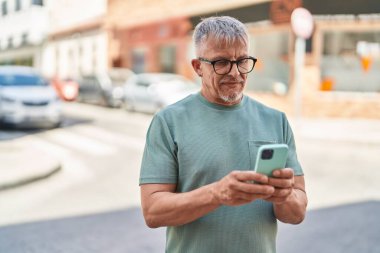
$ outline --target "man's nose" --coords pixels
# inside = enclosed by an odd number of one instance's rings
[[[233,76],[239,76],[240,74],[237,63],[235,62],[236,63],[232,63],[232,66],[229,74]]]

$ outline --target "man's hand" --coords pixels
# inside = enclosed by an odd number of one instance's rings
[[[273,177],[268,178],[268,185],[272,185],[275,189],[274,193],[268,198],[265,200],[272,202],[276,204],[281,204],[287,201],[291,195],[293,191],[294,187],[294,174],[293,170],[289,168],[284,168],[286,169],[275,170],[273,173]]]
[[[271,196],[265,200],[269,201],[273,203],[274,211],[276,218],[281,221],[285,223],[297,224],[301,222],[304,218],[306,213],[307,201],[308,203],[307,196],[305,190],[305,184],[303,176],[294,176],[293,170],[289,168],[273,171],[273,177],[268,178],[268,185],[272,186],[276,189]]]
[[[268,198],[274,194],[275,190],[273,186],[268,184],[268,177],[264,175],[251,171],[233,171],[219,181],[214,184],[212,192],[213,192],[216,203],[224,205],[235,206],[249,203],[257,199],[264,199]],[[252,184],[247,181],[254,181],[260,184]]]

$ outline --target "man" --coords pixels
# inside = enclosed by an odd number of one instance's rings
[[[292,131],[284,114],[269,108],[243,95],[248,73],[253,69],[256,59],[249,56],[249,43],[247,30],[242,23],[232,17],[210,17],[198,24],[193,34],[197,58],[192,60],[192,65],[195,71],[202,79],[202,87],[200,93],[189,96],[155,115],[148,130],[140,178],[142,207],[146,222],[149,227],[167,226],[166,252],[192,252],[196,253],[223,252],[276,252],[275,244],[277,228],[277,220],[288,223],[297,224],[304,219],[307,202],[302,169],[297,159]],[[290,147],[286,168],[276,170],[270,178],[252,171],[259,146],[268,143],[285,143]],[[253,184],[248,181],[259,182]]]

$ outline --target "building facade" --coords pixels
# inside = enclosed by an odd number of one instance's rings
[[[302,116],[335,116],[380,118],[380,2],[376,0],[349,1],[311,0],[191,0],[142,0],[138,1],[130,0],[0,0],[0,64],[17,64],[35,66],[48,77],[73,78],[106,70],[112,67],[123,67],[131,69],[136,72],[166,72],[177,73],[199,81],[192,69],[190,62],[195,55],[191,38],[194,27],[203,17],[227,15],[236,17],[247,25],[251,37],[250,54],[259,59],[254,71],[249,75],[247,93],[254,96],[290,113],[295,111],[294,59],[295,36],[289,23],[292,10],[303,5],[313,14],[315,27],[312,37],[306,41],[306,60],[301,89]]]
[[[71,78],[77,78],[83,75],[87,75],[108,70],[109,65],[108,60],[108,35],[107,31],[103,29],[104,19],[107,12],[107,0],[85,0],[81,1],[71,0],[51,0],[49,6],[50,13],[49,32],[47,40],[43,47],[42,72],[48,77]]]
[[[48,26],[49,20],[48,9],[43,0],[0,0],[0,6],[1,10],[0,17],[0,65],[22,65],[33,66],[39,68],[42,63],[42,46],[46,39],[48,32]]]
[[[169,1],[165,0],[157,1],[130,1],[110,0],[108,3],[108,13],[106,23],[107,29],[112,30],[113,34],[110,43],[115,46],[111,46],[111,52],[116,52],[111,55],[111,61],[114,66],[120,66],[129,68],[137,72],[162,72],[177,73],[193,79],[195,78],[191,65],[189,63],[194,56],[194,52],[191,38],[194,27],[194,20],[191,18],[197,16],[201,13],[210,12],[217,10],[225,10],[248,5],[253,3],[268,2],[260,0],[253,1],[241,0],[240,1],[212,0],[206,2],[198,0],[192,1],[181,0],[175,1]]]
[[[178,73],[196,79],[196,77],[188,67],[194,54],[191,39],[192,30],[202,17],[228,15],[235,17],[247,24],[251,37],[250,53],[259,59],[254,71],[249,77],[247,90],[249,94],[276,106],[290,114],[294,112],[295,88],[293,84],[295,36],[290,25],[290,17],[293,10],[298,7],[305,7],[313,14],[315,26],[313,35],[306,43],[306,64],[304,68],[301,92],[302,116],[335,116],[380,118],[380,70],[379,66],[380,28],[380,2],[376,0],[350,1],[339,0],[335,1],[322,0],[317,2],[312,0],[238,1],[174,1],[135,1],[109,0],[108,5],[109,13],[105,26],[113,31],[112,44],[117,46],[110,62],[139,71],[166,71]],[[182,27],[182,32],[174,34],[166,31],[180,29],[175,27]],[[147,36],[150,33],[156,33],[158,37]],[[175,59],[174,67],[167,63]]]

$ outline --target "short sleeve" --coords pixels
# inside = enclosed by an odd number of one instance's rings
[[[177,183],[178,175],[177,148],[169,128],[164,119],[158,113],[153,119],[147,133],[146,142],[141,165],[139,184],[158,183]]]
[[[288,145],[289,149],[288,158],[286,163],[286,167],[288,168],[292,168],[294,171],[294,175],[297,176],[301,176],[304,174],[301,166],[298,160],[297,155],[295,142],[293,133],[290,125],[287,119],[285,114],[282,114],[283,120],[284,141]]]

